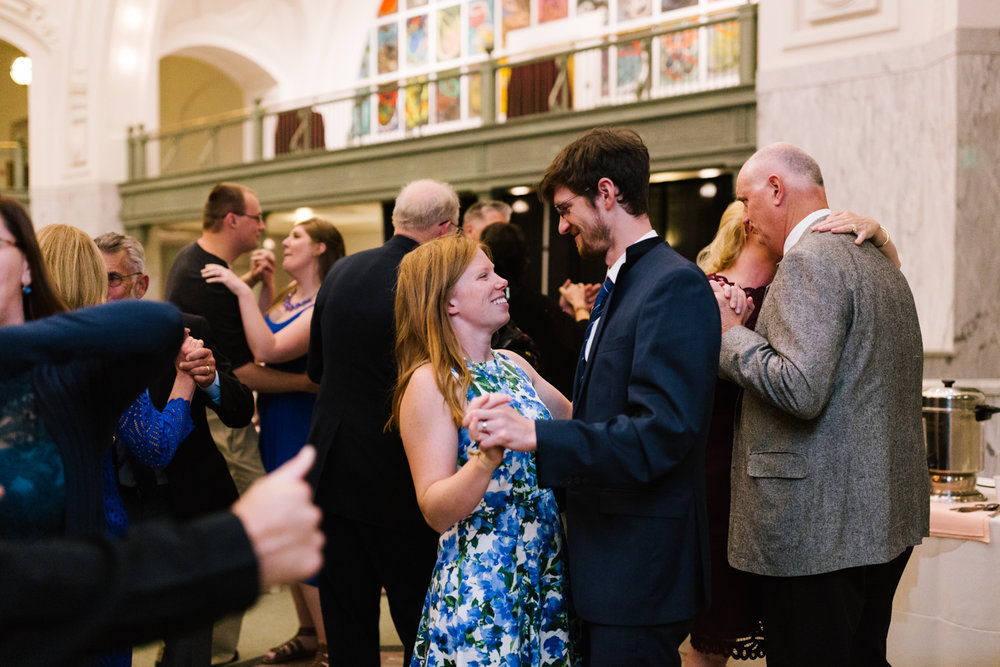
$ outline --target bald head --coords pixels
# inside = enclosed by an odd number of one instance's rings
[[[750,157],[741,169],[737,179],[736,196],[744,205],[743,219],[759,234],[762,240],[777,256],[781,258],[785,239],[798,222],[814,211],[828,207],[821,170],[815,160],[800,148],[792,144],[781,142],[763,147]]]
[[[790,143],[784,142],[778,142],[766,146],[757,151],[745,164],[744,169],[748,166],[754,169],[768,170],[780,174],[788,181],[796,181],[802,188],[819,187],[824,187],[822,174],[819,166],[813,158],[800,148]]]
[[[396,199],[392,217],[393,226],[396,232],[423,242],[452,231],[458,226],[459,199],[453,188],[447,183],[429,179],[422,179],[410,183],[403,187]]]

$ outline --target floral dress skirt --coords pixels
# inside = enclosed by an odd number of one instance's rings
[[[570,633],[564,547],[556,502],[550,489],[538,489],[534,454],[506,451],[477,509],[440,535],[437,560],[425,601],[411,667],[434,666],[553,666],[576,665]],[[489,362],[468,365],[474,381],[467,397],[485,393],[504,393],[513,397],[512,407],[529,419],[550,419],[550,414],[519,367],[498,352]],[[475,449],[465,428],[460,430],[457,466],[461,468]]]

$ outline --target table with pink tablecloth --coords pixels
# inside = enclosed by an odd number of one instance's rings
[[[892,621],[888,638],[888,659],[895,667],[936,667],[954,665],[971,667],[1000,665],[1000,515],[991,518],[986,512],[958,513],[951,510],[959,504],[931,501],[931,536],[916,547],[904,573],[894,600]],[[995,489],[979,487],[992,503],[998,498]]]

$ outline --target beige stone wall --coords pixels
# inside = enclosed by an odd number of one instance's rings
[[[918,307],[925,348],[925,377],[1000,378],[1000,346],[997,333],[1000,305],[990,295],[991,286],[1000,283],[1000,228],[994,217],[1000,203],[1000,171],[1000,82],[995,74],[1000,63],[1000,4],[985,0],[938,2],[771,0],[760,5],[758,96],[758,145],[786,139],[803,147],[815,156],[823,168],[831,206],[873,215],[891,229]]]

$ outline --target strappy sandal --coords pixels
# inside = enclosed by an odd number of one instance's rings
[[[328,646],[324,643],[319,643],[313,662],[308,667],[330,667],[330,664],[328,652]]]
[[[271,648],[268,655],[262,659],[262,664],[278,664],[312,657],[317,655],[317,648],[308,648],[302,638],[316,638],[316,628],[300,627],[295,636],[276,647]]]

